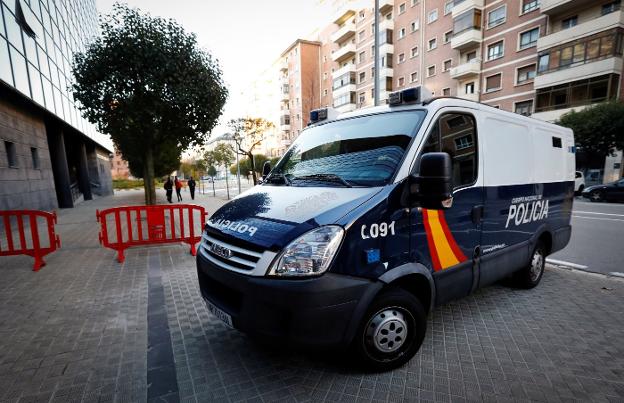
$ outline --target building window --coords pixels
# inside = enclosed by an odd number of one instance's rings
[[[399,77],[398,80],[398,86],[400,87],[404,86],[405,82],[405,81],[404,77]]]
[[[405,3],[401,3],[399,6],[399,14],[403,14],[406,10],[406,5]]]
[[[446,87],[448,88],[443,88],[442,93],[443,96],[450,96],[451,94],[451,92],[450,88]]]
[[[444,15],[448,15],[451,12],[454,5],[454,0],[446,0],[444,6]]]
[[[533,100],[527,100],[529,101],[524,101],[515,103],[514,110],[515,113],[525,116],[530,116],[532,112],[533,104]]]
[[[358,33],[358,35],[359,41],[362,42],[366,39],[366,32],[367,31],[363,30]]]
[[[427,67],[427,77],[430,77],[435,76],[436,72],[436,66],[434,65]]]
[[[527,13],[536,10],[539,6],[539,1],[537,0],[522,0],[522,14]]]
[[[365,92],[361,92],[358,97],[358,103],[361,105],[365,103]]]
[[[465,84],[465,94],[474,94],[475,90],[475,87],[474,82],[470,82],[470,83]]]
[[[598,59],[609,57],[618,56],[622,54],[622,41],[623,37],[621,33],[612,31],[602,36],[591,36],[573,44],[565,44],[541,53],[538,56],[538,74],[570,67],[572,65],[579,65],[591,62]]]
[[[487,77],[486,76],[485,85],[485,92],[491,92],[502,89],[501,88],[502,82],[502,74],[500,73]]]
[[[419,20],[416,20],[411,23],[411,31],[414,32],[418,30],[419,28]]]
[[[347,72],[338,77],[333,80],[333,90],[335,90],[347,85],[351,84],[355,84],[355,72]]]
[[[404,28],[400,28],[399,33],[399,39],[401,39],[405,37],[406,33],[406,29]]]
[[[398,63],[401,63],[405,61],[405,55],[406,54],[403,53],[399,54],[398,59]]]
[[[365,51],[363,51],[359,53],[359,63],[361,63],[365,61]]]
[[[490,45],[488,45],[488,60],[494,60],[503,57],[504,53],[504,44],[502,40],[500,41]]]
[[[428,50],[432,50],[437,48],[437,39],[435,38],[433,38],[428,41]]]
[[[536,104],[535,111],[539,112],[587,105],[613,99],[616,99],[620,76],[616,74],[605,75],[571,82],[561,85],[539,89],[536,92]]]
[[[38,149],[34,147],[32,147],[30,148],[31,152],[31,160],[32,158],[33,169],[40,169],[40,162],[39,158]]]
[[[519,49],[521,50],[536,46],[539,35],[539,28],[537,27],[528,31],[527,31],[520,34]]]
[[[411,7],[413,7],[418,4],[418,0],[411,0]]]
[[[579,16],[575,15],[562,20],[561,25],[561,29],[567,29],[576,26],[578,22],[578,17]]]
[[[452,38],[453,34],[453,32],[452,30],[444,33],[444,43],[446,44],[450,42]]]
[[[365,12],[366,11],[362,10],[359,12],[359,16],[360,20],[366,19],[365,18]]]
[[[502,6],[489,12],[488,15],[488,28],[492,28],[499,25],[504,23],[506,20],[506,5]]]
[[[466,58],[466,61],[469,62],[475,59],[476,59],[476,51],[472,51],[465,54]]]
[[[410,82],[414,83],[415,82],[418,80],[418,72],[413,72],[412,74],[411,72],[410,78]]]
[[[15,168],[19,165],[17,165],[16,147],[13,142],[5,141],[4,143],[7,156],[7,160],[9,168]]]
[[[410,54],[412,58],[418,56],[418,47],[413,47],[411,50]]]
[[[517,84],[523,84],[529,82],[534,79],[534,78],[536,74],[536,66],[537,65],[533,64],[528,66],[522,67],[517,70]]]
[[[443,64],[443,71],[445,71],[445,72],[450,70],[452,66],[452,59],[447,59],[449,60],[445,60]]]
[[[324,96],[327,96],[328,95],[328,91],[329,90],[325,89],[323,91]]]
[[[359,75],[359,83],[361,83],[365,82],[366,78],[365,72],[360,72]]]
[[[437,8],[430,11],[429,12],[427,18],[428,23],[432,23],[436,21],[438,18],[438,10]]]
[[[622,1],[618,0],[602,5],[601,14],[604,15],[620,10],[621,4],[621,2]]]

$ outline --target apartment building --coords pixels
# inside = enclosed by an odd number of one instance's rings
[[[320,86],[321,70],[320,72],[321,42],[298,39],[281,54],[279,62],[280,78],[280,125],[281,137],[280,152],[283,152],[307,125],[310,111],[319,106],[321,97]]]
[[[389,92],[422,84],[439,96],[456,96],[484,103],[499,108],[553,122],[566,112],[623,95],[622,74],[622,44],[624,21],[618,0],[422,0],[380,0],[379,50],[381,82],[381,102],[385,101]],[[323,106],[332,106],[342,113],[374,104],[374,0],[338,2],[340,9],[314,36],[314,43],[320,50],[319,62],[311,61],[308,79],[319,82],[319,95],[308,100],[311,109]],[[300,102],[301,91],[289,91],[282,101],[283,112],[293,116],[292,102]],[[285,124],[283,132],[291,142],[307,121],[294,129]],[[284,54],[292,57],[295,47],[291,46]],[[289,64],[286,71],[294,68]]]

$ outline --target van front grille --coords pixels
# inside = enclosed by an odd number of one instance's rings
[[[250,271],[256,268],[258,262],[262,256],[262,253],[242,248],[215,238],[204,233],[202,237],[202,245],[205,252],[205,256],[214,264],[222,268],[236,271],[241,270]]]

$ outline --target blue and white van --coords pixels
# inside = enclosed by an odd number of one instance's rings
[[[215,212],[207,223],[197,258],[199,288],[212,313],[237,330],[277,341],[319,346],[349,346],[368,367],[384,371],[404,364],[417,352],[425,336],[427,314],[433,307],[467,295],[482,287],[508,277],[519,287],[534,288],[543,276],[546,256],[563,248],[570,239],[575,167],[573,132],[568,129],[466,100],[451,98],[432,98],[426,89],[418,87],[391,94],[388,105],[337,115],[330,108],[311,112],[312,124],[304,130],[261,184],[243,193]]]

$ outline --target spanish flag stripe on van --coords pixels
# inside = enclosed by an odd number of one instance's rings
[[[422,209],[426,233],[431,257],[434,269],[436,271],[442,270],[456,265],[467,260],[455,241],[444,217],[443,211],[431,210]]]

